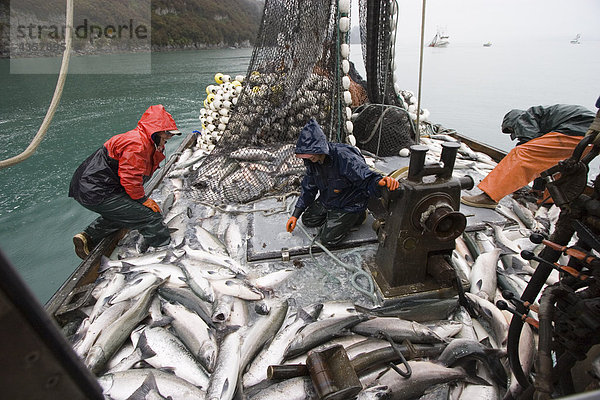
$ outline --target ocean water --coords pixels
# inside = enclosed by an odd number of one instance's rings
[[[68,77],[61,103],[45,138],[36,153],[22,164],[0,171],[0,250],[6,255],[41,302],[46,302],[80,262],[73,252],[72,238],[97,216],[66,196],[73,171],[85,158],[111,136],[134,128],[140,116],[149,105],[161,103],[172,113],[184,135],[200,128],[197,114],[206,95],[205,87],[213,82],[214,73],[245,74],[252,49],[227,49],[160,53],[151,55],[152,73],[140,75],[111,74],[107,75],[76,74]],[[505,150],[512,148],[510,139],[499,131],[503,115],[512,108],[526,108],[532,105],[562,103],[581,104],[595,111],[594,104],[600,93],[596,69],[600,62],[600,42],[586,42],[576,46],[560,42],[503,44],[485,48],[481,43],[453,44],[444,49],[425,48],[421,96],[423,108],[429,109],[432,121]],[[0,60],[0,84],[3,91],[0,101],[0,158],[12,157],[25,149],[42,122],[56,83],[56,75],[10,75],[9,60]],[[398,45],[396,52],[396,70],[400,86],[417,94],[419,49]],[[92,60],[85,57],[74,57],[71,62],[86,65],[95,62],[109,63],[115,66],[135,64],[140,54],[102,56]],[[352,46],[351,58],[362,72],[360,46]],[[181,138],[175,138],[167,146],[167,156],[173,152]],[[58,64],[60,60],[31,60],[25,62]]]

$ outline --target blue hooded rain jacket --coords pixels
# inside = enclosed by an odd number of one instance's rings
[[[326,154],[325,161],[321,164],[312,162],[305,159],[306,173],[301,183],[302,189],[293,215],[297,217],[309,206],[314,202],[318,192],[318,199],[327,210],[335,209],[350,212],[358,212],[366,210],[369,196],[381,196],[380,188],[377,183],[383,176],[370,170],[359,150],[352,146],[346,144],[328,143],[324,133],[319,124],[312,118],[304,127],[300,133],[295,150],[295,154]]]

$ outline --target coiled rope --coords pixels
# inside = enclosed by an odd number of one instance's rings
[[[311,240],[311,244],[309,248],[309,254],[314,262],[327,276],[341,284],[341,280],[339,278],[332,276],[323,265],[319,263],[312,253],[312,248],[314,244],[321,248],[329,257],[339,265],[343,267],[347,270],[353,273],[350,279],[350,283],[356,290],[370,298],[375,303],[377,303],[377,298],[375,294],[374,284],[371,275],[360,268],[345,263],[338,258],[322,244],[316,240],[317,236],[312,237],[306,229],[301,224],[296,226]],[[368,287],[365,288],[358,284],[358,280],[362,276],[366,281]]]
[[[72,44],[73,16],[73,0],[67,0],[66,16],[65,45],[60,69],[58,79],[50,106],[47,111],[44,119],[38,131],[27,148],[20,154],[16,156],[0,161],[0,169],[6,168],[17,164],[30,157],[34,153],[44,137],[51,122],[55,112],[60,102],[61,97],[68,70]]]

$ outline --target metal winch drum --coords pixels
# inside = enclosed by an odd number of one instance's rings
[[[425,292],[435,291],[435,295],[444,297],[445,292],[448,296],[455,295],[456,275],[448,261],[455,246],[455,239],[462,234],[466,226],[466,218],[459,210],[461,189],[472,189],[474,182],[470,176],[456,178],[452,177],[457,152],[460,145],[453,142],[443,143],[440,163],[433,165],[425,165],[425,158],[429,147],[422,145],[410,146],[411,154],[407,177],[400,180],[400,188],[392,192],[386,190],[380,201],[383,214],[373,225],[377,232],[379,245],[374,261],[369,267],[380,291],[380,295],[385,299]]]

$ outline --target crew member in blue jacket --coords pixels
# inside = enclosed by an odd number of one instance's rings
[[[366,208],[370,196],[381,196],[381,187],[386,186],[390,190],[396,190],[399,186],[399,181],[390,177],[383,177],[369,168],[359,150],[347,144],[329,143],[323,131],[315,119],[311,119],[301,130],[295,149],[296,157],[305,159],[306,173],[302,181],[301,193],[294,210],[286,225],[287,232],[292,232],[295,228],[298,218],[302,215],[302,223],[308,227],[321,227],[317,238],[326,246],[334,245],[342,241],[348,234],[353,226],[361,225],[366,217]]]

